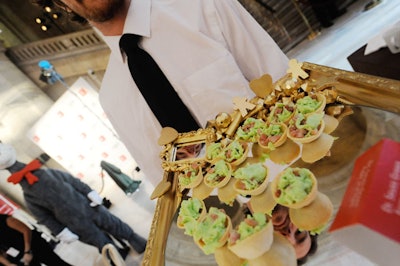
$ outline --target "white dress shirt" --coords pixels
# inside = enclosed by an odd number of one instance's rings
[[[232,99],[237,96],[251,98],[255,96],[248,86],[249,81],[266,73],[270,74],[275,80],[283,76],[288,66],[288,59],[268,34],[241,5],[237,0],[132,0],[126,20],[123,32],[144,36],[141,46],[154,58],[181,98],[201,125],[205,126],[208,120],[212,120],[220,112],[233,112]],[[119,47],[120,36],[102,36],[112,50],[100,92],[100,101],[104,110],[124,144],[152,184],[157,186],[163,175],[159,156],[161,148],[157,143],[161,130],[161,126],[151,111],[131,77],[126,60]]]

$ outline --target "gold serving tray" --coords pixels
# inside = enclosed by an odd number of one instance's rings
[[[319,190],[329,196],[334,205],[336,213],[347,185],[355,159],[364,151],[381,139],[385,137],[400,141],[400,133],[398,129],[400,125],[400,81],[352,72],[304,62],[301,67],[308,72],[313,83],[318,83],[320,90],[328,89],[334,92],[334,102],[352,106],[353,114],[341,118],[339,126],[331,135],[338,138],[331,149],[331,156],[322,159],[312,164],[308,164],[298,160],[294,165],[308,168],[318,177]],[[177,232],[174,227],[174,217],[185,195],[178,188],[176,169],[178,165],[168,163],[162,167],[166,169],[162,181],[155,189],[151,198],[158,199],[152,223],[147,246],[142,263],[145,266],[158,266],[166,264],[166,260],[172,257],[175,262],[170,265],[179,265],[179,251],[171,255],[166,254],[169,234],[181,234],[184,239],[183,229]],[[319,236],[319,247],[316,254],[309,259],[320,265],[337,252],[341,252],[341,248],[331,240],[329,234],[325,232]],[[206,128],[205,130],[181,134],[177,141],[181,143],[197,141],[212,141],[215,136]],[[165,164],[165,158],[170,156],[168,144],[162,156],[163,162]],[[192,265],[182,257],[183,265]],[[206,258],[207,263],[203,265],[217,265],[210,263],[209,258]]]

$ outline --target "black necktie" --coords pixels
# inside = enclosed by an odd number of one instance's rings
[[[150,55],[138,46],[141,36],[130,34],[124,34],[121,38],[119,43],[121,48],[126,54],[128,58],[128,63],[131,74],[135,82],[153,113],[156,116],[162,127],[172,127],[179,132],[187,132],[199,129],[199,125],[193,117],[157,64]]]

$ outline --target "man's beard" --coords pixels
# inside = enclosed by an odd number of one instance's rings
[[[90,21],[95,22],[105,22],[112,19],[123,7],[125,1],[123,0],[105,0],[106,3],[103,8],[96,8],[88,10],[85,18]]]

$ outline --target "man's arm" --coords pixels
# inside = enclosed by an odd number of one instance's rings
[[[32,232],[30,228],[22,222],[10,216],[10,217],[7,218],[6,222],[9,227],[19,232],[23,235],[24,245],[24,254],[23,259],[22,259],[25,265],[29,265],[29,264],[33,258],[31,247],[32,236]]]
[[[5,256],[5,253],[4,255],[2,251],[0,254],[0,263],[4,265],[5,266],[17,266],[17,265],[10,262]]]
[[[10,217],[7,218],[6,222],[9,227],[19,232],[23,235],[24,243],[24,251],[30,251],[31,249],[32,232],[31,229],[22,222],[10,216]]]
[[[288,65],[288,58],[276,43],[264,29],[237,0],[228,0],[224,1],[214,0],[215,9],[217,14],[218,23],[229,49],[234,56],[245,77],[249,80],[257,78],[264,74],[270,74],[275,81],[285,75]]]

